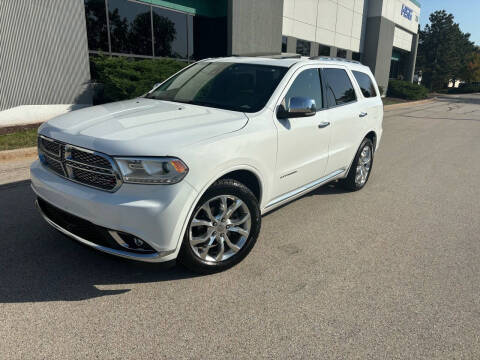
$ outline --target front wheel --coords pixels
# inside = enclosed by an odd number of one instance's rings
[[[365,138],[362,142],[355,156],[348,174],[346,178],[341,181],[341,184],[347,189],[352,191],[356,191],[362,189],[368,181],[373,163],[374,148],[371,139]]]
[[[204,273],[211,273],[221,271],[229,268],[241,261],[250,251],[256,242],[261,227],[261,219],[258,201],[253,193],[244,185],[236,180],[222,179],[216,182],[206,191],[195,208],[189,222],[183,241],[179,261],[193,271]]]

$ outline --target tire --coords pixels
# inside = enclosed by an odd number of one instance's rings
[[[368,181],[372,169],[374,157],[374,148],[373,144],[371,140],[366,137],[362,142],[358,149],[351,166],[348,174],[346,178],[340,181],[340,184],[345,188],[351,191],[357,191],[361,189],[365,186]],[[368,170],[366,176],[362,176],[360,182],[359,179],[357,169],[361,166],[365,172],[366,167],[361,164],[365,162],[365,154],[364,152],[367,147],[370,154],[370,160],[368,166]]]
[[[261,227],[261,216],[258,201],[252,191],[243,184],[235,180],[229,179],[222,179],[215,182],[204,194],[196,206],[188,222],[179,256],[179,262],[194,272],[205,274],[213,273],[225,270],[235,265],[245,258],[256,243]]]

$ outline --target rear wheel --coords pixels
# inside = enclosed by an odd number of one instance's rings
[[[180,262],[193,271],[204,273],[211,273],[228,269],[239,262],[250,252],[256,241],[260,230],[261,220],[258,201],[253,193],[245,185],[235,180],[223,179],[214,183],[202,197],[194,210],[184,237],[180,257]]]
[[[373,163],[373,159],[374,151],[373,144],[371,140],[366,137],[362,142],[355,156],[348,174],[346,178],[341,181],[342,185],[349,190],[356,191],[362,189],[366,184],[369,178],[371,170]]]

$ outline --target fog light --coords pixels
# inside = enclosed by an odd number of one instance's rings
[[[127,233],[119,232],[111,230],[109,232],[111,236],[115,241],[118,245],[131,251],[142,252],[154,253],[156,251],[143,240],[132,235]]]

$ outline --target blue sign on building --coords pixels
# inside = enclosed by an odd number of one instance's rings
[[[402,3],[401,15],[409,20],[412,20],[413,10],[405,5],[403,4]]]

